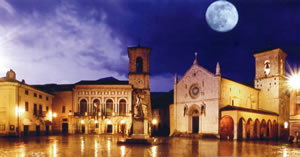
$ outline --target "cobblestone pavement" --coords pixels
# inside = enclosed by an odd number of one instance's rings
[[[0,138],[0,157],[5,156],[18,156],[22,157],[24,156],[41,157],[46,156],[55,157],[88,156],[110,157],[119,156],[138,157],[143,156],[147,157],[150,156],[160,156],[164,157],[168,156],[173,157],[178,156],[182,157],[197,156],[252,156],[256,157],[263,156],[268,156],[272,157],[281,156],[285,157],[288,156],[300,156],[300,148],[295,144],[291,145],[289,144],[271,141],[250,141],[246,142],[230,141],[223,141],[212,139],[202,139],[180,138],[161,138],[164,142],[158,145],[118,145],[116,142],[122,138],[109,135],[70,135],[68,136],[30,137],[21,139],[13,138]]]

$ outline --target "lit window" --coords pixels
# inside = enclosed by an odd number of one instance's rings
[[[0,124],[0,131],[5,131],[5,124]]]

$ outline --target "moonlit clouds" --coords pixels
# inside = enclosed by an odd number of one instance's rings
[[[47,13],[34,9],[20,12],[4,1],[0,1],[0,5],[8,14],[11,19],[10,21],[1,21],[0,30],[0,76],[3,77],[10,68],[16,71],[18,80],[25,79],[27,83],[32,84],[59,83],[74,83],[83,80],[94,80],[105,77],[112,76],[121,80],[127,80],[128,66],[128,61],[127,46],[119,38],[127,38],[114,32],[113,28],[105,22],[111,17],[102,10],[91,9],[83,11],[79,6],[67,3],[63,3],[54,7]],[[153,91],[164,91],[172,89],[169,87],[166,89],[156,85],[162,83],[162,78],[164,82],[168,76],[157,76],[152,79]],[[160,81],[156,81],[157,77]]]
[[[15,70],[19,79],[25,78],[30,83],[47,83],[51,82],[58,83],[71,83],[76,82],[82,79],[97,79],[102,77],[113,76],[120,79],[126,79],[126,73],[119,73],[120,68],[116,68],[115,64],[127,68],[128,66],[128,58],[126,53],[122,53],[124,48],[117,36],[112,36],[112,30],[109,26],[105,24],[105,17],[98,21],[94,20],[93,18],[81,19],[75,14],[78,14],[76,6],[68,6],[66,4],[55,9],[52,15],[45,17],[36,11],[29,15],[22,16],[18,24],[7,24],[10,26],[0,26],[0,33],[5,35],[0,38],[1,50],[0,54],[2,59],[8,61],[1,65],[1,69],[6,69],[11,68]],[[1,75],[4,76],[4,70],[1,70]],[[106,16],[104,12],[102,17]]]
[[[11,5],[4,0],[0,0],[0,7],[1,9],[5,9],[9,14],[14,14],[14,10]]]

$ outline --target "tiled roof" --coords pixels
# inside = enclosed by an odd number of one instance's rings
[[[111,77],[105,77],[107,78],[103,78],[98,80],[83,80],[76,83],[74,84],[77,85],[127,85],[129,84],[128,81],[122,81],[115,79],[117,78]]]
[[[220,111],[223,111],[236,110],[242,111],[255,113],[266,114],[278,116],[278,114],[274,112],[264,110],[260,110],[247,108],[235,106],[227,105],[229,106],[226,106],[220,109]]]

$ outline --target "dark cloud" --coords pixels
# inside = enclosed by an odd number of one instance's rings
[[[107,75],[110,71],[119,76],[127,76],[128,68],[127,46],[135,46],[140,39],[141,46],[152,47],[151,60],[151,73],[156,79],[158,85],[160,79],[171,84],[171,78],[175,72],[182,76],[192,64],[194,57],[194,51],[198,52],[199,63],[214,73],[217,60],[220,62],[222,75],[241,82],[252,82],[254,77],[254,59],[253,54],[269,47],[279,47],[289,54],[287,60],[290,65],[299,64],[300,56],[300,30],[300,1],[294,0],[231,0],[238,10],[239,18],[237,26],[231,31],[224,33],[215,32],[208,26],[205,20],[205,13],[207,8],[214,0],[165,0],[161,1],[143,0],[115,0],[111,1],[93,0],[74,0],[70,1],[56,0],[28,0],[24,1],[10,0],[9,2],[15,10],[14,15],[0,9],[1,17],[0,22],[2,26],[15,26],[24,27],[28,30],[31,24],[33,28],[39,28],[38,33],[22,33],[17,40],[25,46],[44,47],[48,50],[62,53],[65,58],[69,58],[70,66],[75,63],[89,69],[92,72],[99,71],[102,76]],[[34,58],[40,60],[51,58],[50,51],[44,56]],[[49,32],[53,34],[54,41],[50,41]],[[35,57],[39,53],[30,53]],[[106,70],[102,74],[101,69]]]

